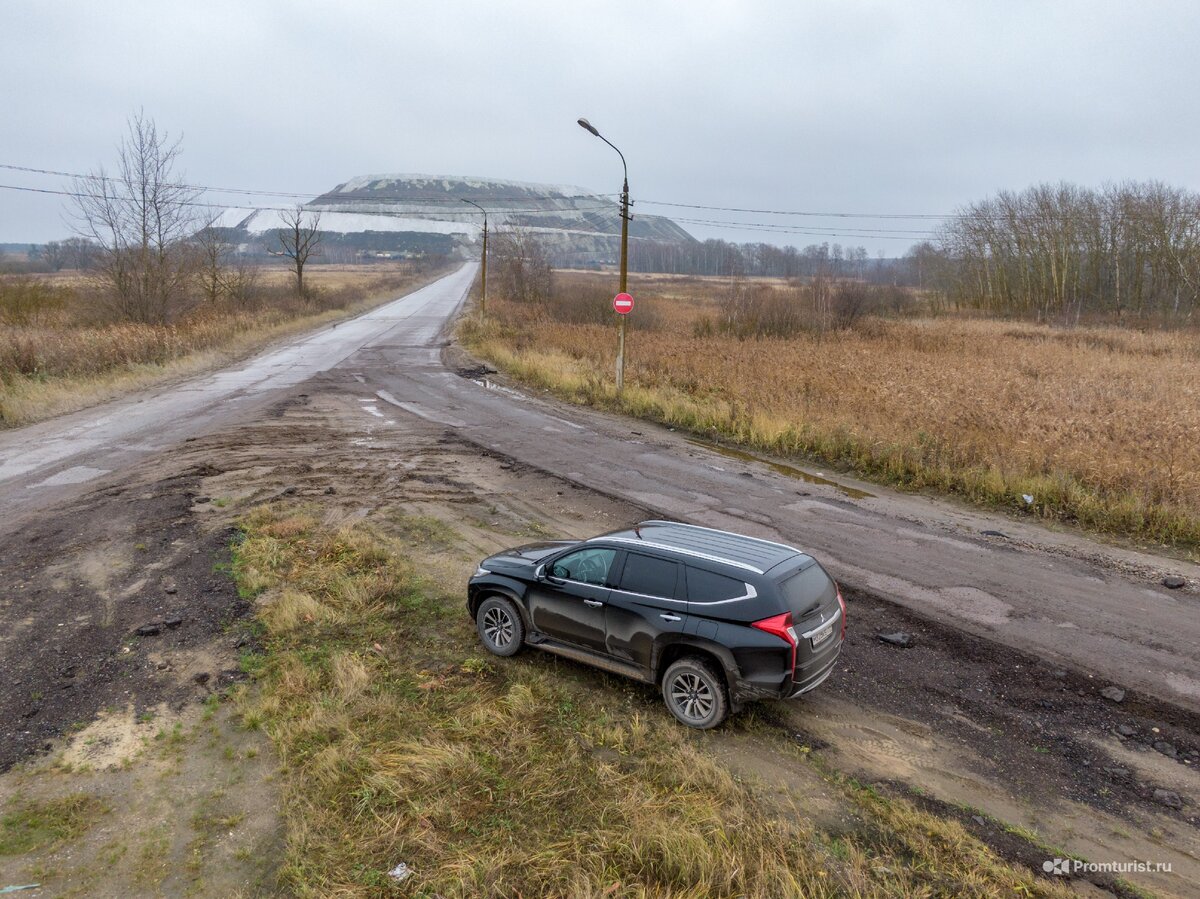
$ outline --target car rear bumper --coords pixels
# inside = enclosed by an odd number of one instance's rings
[[[771,700],[795,698],[819,686],[833,671],[844,641],[839,639],[825,650],[819,658],[809,660],[807,665],[789,673],[785,671],[772,675],[761,674],[756,677],[730,676],[730,690],[733,701],[738,703],[764,699]]]
[[[833,651],[825,655],[809,667],[795,672],[793,677],[792,688],[785,698],[794,698],[802,695],[816,688],[832,673],[838,659],[844,641],[839,639]]]

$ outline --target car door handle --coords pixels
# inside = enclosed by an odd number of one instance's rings
[[[680,621],[681,617],[676,615],[670,614],[660,614],[660,617],[664,620],[673,622],[676,621]]]
[[[600,607],[604,604],[602,601],[590,600],[585,599],[583,602],[586,606],[593,607]]]

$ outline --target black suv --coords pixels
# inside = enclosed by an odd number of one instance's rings
[[[468,606],[484,645],[495,655],[510,656],[529,645],[661,687],[666,706],[684,724],[698,728],[715,727],[747,700],[793,698],[818,686],[831,673],[845,636],[845,605],[837,585],[811,556],[789,546],[727,532],[667,521],[646,521],[634,527],[582,541],[554,541],[526,545],[486,558],[468,583]]]

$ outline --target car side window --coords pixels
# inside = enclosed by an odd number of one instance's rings
[[[616,550],[601,548],[589,548],[565,555],[554,563],[551,574],[555,577],[601,586],[606,584],[608,575],[616,554]]]
[[[679,566],[677,562],[628,552],[619,588],[623,591],[657,597],[674,598]]]
[[[687,597],[690,603],[713,603],[745,596],[748,592],[745,582],[688,565],[686,569],[687,587]]]

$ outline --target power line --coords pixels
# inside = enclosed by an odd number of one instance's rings
[[[311,198],[316,199],[327,194],[302,193],[184,184],[171,185],[185,189],[219,193],[301,199]],[[69,178],[110,181],[119,181],[119,179],[101,175],[54,170],[0,163],[0,169]],[[556,202],[564,200],[587,199],[594,200],[616,194],[594,193],[541,198],[525,196],[495,196],[487,199],[497,201],[531,201]],[[458,202],[458,197],[434,194],[418,195],[402,195],[372,194],[370,200],[384,199],[447,202]]]
[[[678,218],[671,220],[680,223],[714,226],[725,229],[816,237],[920,241],[935,232],[911,232],[909,236],[890,233],[870,233],[870,229],[843,229],[839,231],[825,231],[765,223],[740,223],[716,220]],[[181,205],[222,211],[234,209],[250,212],[291,212],[295,207],[253,206],[187,201],[181,201]],[[0,184],[0,190],[7,190],[81,198],[91,196],[85,192]],[[403,212],[316,210],[322,213],[360,215],[376,215],[381,217],[401,218],[406,215],[420,215],[421,211],[407,210]],[[496,214],[549,215],[578,210],[518,210],[498,210]],[[656,237],[630,236],[634,239],[646,241],[662,241]],[[450,213],[443,210],[425,210],[424,214],[445,215]],[[612,204],[604,204],[601,208],[610,209]],[[598,236],[606,233],[597,231]],[[463,214],[456,211],[452,214]]]
[[[331,214],[366,215],[375,215],[394,218],[418,215],[457,215],[478,216],[477,212],[453,210],[431,209],[408,209],[403,211],[391,212],[372,210],[355,210],[321,209],[314,208],[310,211]],[[588,207],[576,207],[569,209],[499,209],[493,213],[501,216],[513,214],[526,215],[550,215],[580,211],[588,211],[613,208],[614,204],[606,203]],[[265,206],[257,205],[252,206],[233,204],[190,201],[180,201],[180,205],[221,210],[234,209],[238,210],[292,212],[294,207]],[[85,192],[0,184],[0,189],[82,198],[92,196]]]
[[[724,206],[652,200],[639,200],[637,205],[645,205],[763,215],[820,218],[841,218],[941,221],[973,217],[968,213],[874,213],[768,209]],[[171,186],[206,192],[302,199],[329,196],[304,193],[179,184]],[[455,202],[460,198],[443,194],[409,195],[376,193],[368,197],[347,197],[343,203],[390,201],[403,202]],[[69,178],[115,181],[119,179],[93,174],[85,174],[0,163],[0,169]],[[559,202],[566,200],[596,200],[617,195],[610,193],[590,193],[555,197],[501,196],[487,198],[494,201]],[[561,210],[496,208],[495,213],[519,213],[523,214],[583,211],[616,207],[614,202],[605,202],[589,207],[577,206]],[[766,222],[736,222],[723,220],[677,219],[693,223],[769,229],[776,226]],[[479,214],[469,210],[436,208],[409,212],[442,215],[475,215]],[[1018,216],[1024,220],[1065,222],[1072,217],[1048,214],[1028,215]],[[891,229],[881,228],[863,229],[863,232],[933,234],[937,232],[914,229]],[[227,208],[258,208],[269,209],[274,207],[249,207],[227,204]],[[839,228],[844,232],[853,232],[861,229]],[[325,205],[332,205],[340,201],[331,200]],[[327,210],[338,213],[351,210]],[[780,227],[802,228],[796,225]]]
[[[920,241],[937,236],[940,231],[914,228],[889,228],[885,227],[855,228],[830,225],[826,231],[821,226],[702,218],[673,218],[676,222],[724,229],[804,236],[851,238],[855,239]],[[407,204],[433,202],[455,203],[459,197],[442,195],[406,195],[378,193],[367,197],[328,200],[312,210],[330,214],[371,215],[396,218],[405,216],[472,217],[480,214],[472,209],[436,207],[398,210],[356,209],[357,204],[380,204],[390,201]],[[639,200],[638,205],[644,205],[765,215],[816,218],[946,221],[971,217],[962,213],[936,214],[869,213],[763,209],[650,200]],[[498,207],[489,211],[496,215],[529,216],[597,212],[604,210],[616,213],[616,204],[604,198],[612,194],[595,193],[552,197],[511,196],[487,198],[492,201],[559,203],[565,200],[584,200],[601,201],[585,205],[576,204],[565,208],[544,208]],[[177,184],[171,186],[194,191],[295,199],[311,198],[313,194],[290,192]],[[0,169],[83,180],[121,183],[121,179],[95,174],[85,174],[0,163]],[[292,207],[286,207],[188,201],[185,205],[209,209],[278,212],[292,211]],[[86,198],[86,192],[7,185],[0,185],[0,189]],[[1065,224],[1070,216],[1036,215],[1022,218]]]
[[[649,200],[639,200],[638,204],[717,211],[810,217],[903,219],[937,219],[954,218],[954,214],[933,215],[929,214],[874,214],[868,213],[793,211],[743,208]],[[242,195],[300,199],[317,198],[328,195],[308,192],[294,192],[179,184],[180,188]],[[93,174],[87,174],[0,163],[0,169],[61,177],[113,181],[119,179]],[[369,201],[391,200],[402,201],[415,201],[456,202],[458,197],[432,194],[418,195],[405,195],[376,193],[365,199]],[[595,199],[617,195],[609,193],[590,193],[541,198],[540,202],[558,202],[564,200]],[[488,198],[494,201],[539,201],[539,198],[524,196],[497,196]],[[455,212],[447,214],[477,214]],[[346,202],[355,202],[348,198]]]
[[[920,236],[906,236],[895,234],[852,233],[855,229],[846,229],[842,231],[802,230],[784,227],[772,227],[768,225],[728,223],[677,218],[672,221],[688,224],[713,225],[724,229],[818,237],[833,237],[874,240],[878,239],[897,240],[916,242],[927,238]],[[926,232],[931,235],[935,232]]]
[[[810,226],[739,221],[719,219],[707,219],[673,218],[672,221],[733,228],[749,228],[766,231],[777,231],[781,233],[826,233],[818,226]],[[839,231],[868,236],[900,235],[918,238],[937,235],[938,231],[915,229],[867,228],[843,228],[839,227]]]
[[[716,211],[735,212],[751,214],[781,215],[803,217],[846,218],[899,219],[921,219],[938,220],[958,217],[957,213],[937,214],[921,213],[917,214],[796,211],[731,207],[649,200],[639,200],[639,204]]]

